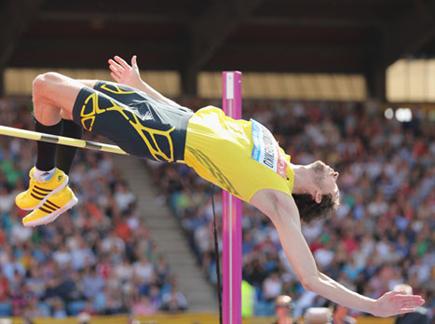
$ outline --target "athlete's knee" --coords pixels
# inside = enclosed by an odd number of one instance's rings
[[[34,97],[42,93],[42,89],[44,85],[45,79],[45,78],[44,74],[39,74],[33,81],[32,85],[33,95]]]
[[[32,86],[32,94],[34,105],[34,115],[37,120],[41,122],[44,122],[47,116],[51,116],[53,112],[58,114],[58,109],[52,105],[53,98],[50,94],[51,88],[58,82],[60,78],[58,73],[49,72],[38,75],[34,80]]]
[[[34,79],[33,84],[33,92],[34,96],[42,95],[48,92],[49,88],[53,86],[64,81],[66,77],[61,74],[54,72],[45,72],[47,73],[40,74]]]

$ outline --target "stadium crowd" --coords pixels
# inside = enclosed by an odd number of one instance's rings
[[[433,313],[435,305],[433,297],[435,289],[435,253],[433,249],[435,223],[433,217],[435,210],[435,148],[433,124],[423,110],[415,110],[412,122],[401,123],[394,119],[385,119],[383,110],[377,104],[337,103],[296,103],[280,101],[257,101],[244,101],[244,118],[252,117],[270,128],[277,137],[281,146],[292,156],[292,163],[306,164],[319,159],[325,161],[340,172],[339,185],[341,192],[341,204],[334,217],[303,225],[303,232],[316,259],[320,270],[349,287],[365,295],[376,298],[399,283],[408,283],[414,288],[415,293],[423,295],[428,302],[425,306]],[[281,294],[289,294],[293,299],[294,317],[299,317],[308,306],[324,306],[327,302],[315,294],[303,289],[285,258],[277,233],[270,222],[254,208],[245,205],[243,215],[243,231],[244,279],[254,287],[256,292],[255,314],[260,315],[271,315],[273,311],[273,299]],[[216,284],[215,263],[212,229],[211,187],[183,165],[156,164],[148,162],[169,206],[184,228],[201,265],[210,281]],[[215,194],[217,215],[221,215],[220,194]],[[190,107],[200,106],[201,101],[189,101],[184,104]]]
[[[115,167],[111,156],[80,151],[70,174],[70,182],[79,199],[79,204],[69,213],[62,216],[53,224],[32,229],[23,227],[20,218],[26,214],[16,207],[14,201],[16,194],[26,189],[27,173],[35,161],[35,143],[0,136],[0,317],[13,315],[31,317],[50,316],[59,318],[84,312],[91,314],[106,314],[129,313],[133,315],[149,315],[161,310],[174,312],[187,309],[187,303],[183,294],[178,290],[176,281],[164,258],[160,256],[143,221],[143,213],[136,208],[136,198]],[[29,101],[11,100],[0,100],[0,124],[33,130]]]

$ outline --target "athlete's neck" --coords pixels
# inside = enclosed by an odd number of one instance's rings
[[[313,182],[312,171],[307,167],[303,165],[299,165],[291,164],[291,166],[294,172],[294,180],[293,193],[298,194],[314,194],[316,187]]]

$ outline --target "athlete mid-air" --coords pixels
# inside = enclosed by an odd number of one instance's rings
[[[382,317],[411,312],[425,302],[420,296],[388,292],[377,300],[363,296],[350,290],[318,271],[315,261],[301,231],[301,220],[306,221],[329,214],[339,204],[339,193],[336,181],[339,174],[320,160],[307,165],[295,165],[290,162],[290,158],[279,145],[269,130],[255,120],[235,120],[225,115],[221,109],[209,106],[194,112],[165,97],[141,80],[135,55],[129,64],[118,56],[108,61],[113,79],[118,83],[102,81],[76,80],[60,74],[51,72],[39,75],[33,82],[33,94],[35,130],[44,133],[74,137],[80,137],[82,129],[105,136],[130,154],[160,161],[183,163],[194,169],[199,176],[229,192],[262,211],[275,225],[288,260],[303,286],[338,304]],[[35,226],[49,223],[77,203],[77,199],[68,185],[68,175],[76,149],[38,141],[36,166],[30,170],[29,189],[16,197],[16,204],[22,209],[31,211],[23,220],[24,226]]]

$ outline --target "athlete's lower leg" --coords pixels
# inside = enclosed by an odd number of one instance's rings
[[[61,131],[61,125],[60,108],[55,106],[46,98],[44,89],[45,77],[44,75],[40,75],[33,81],[33,100],[34,110],[35,130],[38,132],[46,133],[54,135],[59,135]],[[42,142],[37,142],[37,151],[36,168],[34,172],[35,178],[39,181],[46,181],[53,175],[55,166],[55,157],[57,144]]]
[[[69,174],[74,158],[77,152],[77,148],[75,147],[60,145],[58,145],[56,153],[56,157],[55,164],[56,162],[56,167],[62,170],[67,174]],[[61,135],[67,137],[81,139],[83,131],[82,127],[77,124],[71,120],[63,119],[62,122],[62,128]],[[95,80],[76,80],[84,86],[91,88],[93,88],[97,81]],[[61,113],[62,116],[62,110]]]
[[[75,156],[77,152],[77,148],[72,146],[58,145],[56,150],[56,154],[55,163],[56,167],[63,171],[68,175],[71,169],[73,162]],[[71,120],[63,119],[62,124],[61,136],[80,139],[82,136],[83,131],[81,127],[72,121]]]

